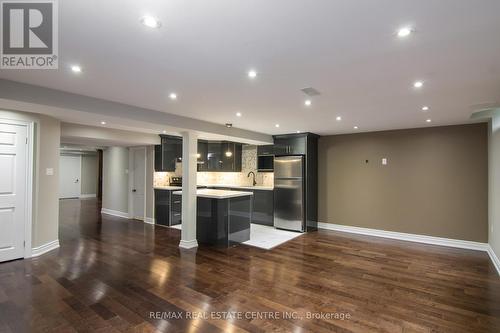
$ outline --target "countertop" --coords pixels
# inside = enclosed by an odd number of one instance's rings
[[[252,196],[253,194],[252,192],[236,191],[221,190],[209,189],[198,189],[197,192],[197,197],[211,198],[216,199],[224,199],[238,197],[248,196]],[[182,195],[182,191],[177,191],[172,193],[173,194],[178,195]]]
[[[242,189],[251,190],[266,190],[271,191],[274,189],[273,186],[250,186],[232,185],[210,184],[198,184],[197,186],[213,187],[228,188]],[[154,186],[154,189],[167,190],[182,190],[182,187],[178,186]]]
[[[231,185],[213,184],[203,184],[200,186],[212,187],[231,188],[243,189],[254,190],[267,190],[271,191],[274,189],[273,186],[263,186],[259,185],[253,186]]]
[[[154,189],[167,190],[182,190],[182,187],[178,186],[154,186]]]

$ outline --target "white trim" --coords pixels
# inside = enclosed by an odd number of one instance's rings
[[[144,221],[145,223],[150,224],[155,224],[155,219],[150,217],[146,217]]]
[[[198,243],[196,239],[194,240],[190,240],[188,241],[184,240],[180,240],[179,247],[185,249],[190,249],[198,247]]]
[[[345,232],[365,235],[379,237],[401,240],[436,245],[483,251],[487,251],[490,244],[486,243],[445,238],[430,236],[397,232],[374,229],[341,225],[318,222],[318,228],[324,229]]]
[[[7,118],[0,118],[1,123],[13,125],[26,126],[27,132],[26,166],[26,175],[25,212],[24,235],[24,258],[30,258],[32,255],[32,229],[34,224],[33,215],[34,203],[37,199],[33,200],[34,164],[35,164],[34,147],[34,133],[35,121],[20,120]]]
[[[496,269],[498,274],[500,275],[500,261],[499,259],[490,245],[488,243],[488,247],[487,251],[490,258],[493,263],[493,264]]]
[[[92,198],[96,198],[97,194],[81,194],[80,197],[80,199]]]
[[[37,257],[48,252],[58,248],[60,247],[59,240],[55,240],[50,242],[49,242],[40,246],[32,248],[32,256],[30,257]]]
[[[130,214],[126,212],[122,212],[105,208],[101,208],[101,214],[105,214],[115,216],[124,218],[129,219],[130,219],[129,215]]]

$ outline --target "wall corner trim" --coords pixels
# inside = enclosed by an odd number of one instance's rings
[[[481,251],[487,252],[497,271],[500,276],[500,261],[493,251],[489,244],[485,243],[463,240],[452,239],[432,236],[413,234],[366,228],[341,225],[321,222],[318,222],[318,228],[328,230],[344,232],[391,239],[421,243],[433,245],[452,247],[466,249]]]
[[[105,208],[101,208],[101,214],[105,214],[115,216],[124,218],[129,219],[130,219],[129,213],[123,212],[118,211]]]
[[[498,274],[500,275],[500,260],[495,253],[492,247],[488,244],[488,248],[487,250],[488,254],[496,269]]]
[[[155,224],[155,219],[150,217],[146,217],[144,221],[145,223],[150,224]]]
[[[32,250],[31,257],[37,257],[60,247],[59,240],[58,239],[39,246],[37,247],[33,247]]]

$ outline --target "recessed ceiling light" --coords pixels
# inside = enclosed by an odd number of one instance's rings
[[[232,123],[227,123],[224,125],[228,128],[232,128],[233,124],[232,126]]]
[[[105,121],[101,121],[101,125],[106,125],[106,122]]]
[[[241,117],[242,115],[242,113],[241,112],[237,112],[236,115],[237,117]]]
[[[275,124],[275,127],[278,128],[280,127],[280,124]]]
[[[82,68],[81,67],[77,65],[73,65],[72,67],[71,65],[71,70],[76,73],[80,73],[82,72]]]
[[[175,93],[170,93],[169,96],[170,99],[173,100],[177,100],[177,94]]]
[[[423,106],[422,109],[422,111],[428,111],[430,108],[427,106]]]
[[[165,134],[168,132],[165,130],[163,130],[162,133]]]
[[[358,126],[355,126],[352,128],[357,129],[358,129]]]
[[[151,28],[159,28],[161,25],[160,21],[155,18],[151,16],[145,16],[141,18],[140,21],[143,25],[148,27]]]
[[[431,123],[433,121],[431,119],[427,119],[426,121],[427,123]]]
[[[337,121],[341,121],[342,119],[342,117],[341,116],[337,116],[336,119]]]
[[[312,102],[312,101],[308,99],[309,100],[305,100],[304,102],[305,106],[311,106]]]
[[[401,38],[403,38],[409,36],[413,31],[411,27],[401,27],[397,32],[397,36]]]
[[[257,72],[255,70],[251,70],[247,72],[249,73],[247,74],[249,78],[253,79],[257,77]]]
[[[415,88],[419,88],[423,87],[423,82],[421,81],[415,81],[413,85]]]
[[[301,131],[299,130],[297,130],[296,133],[301,133]]]

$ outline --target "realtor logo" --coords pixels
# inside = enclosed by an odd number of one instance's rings
[[[0,68],[5,69],[58,69],[58,47],[57,0],[35,0],[13,1],[4,0],[0,2],[1,6],[1,43],[0,58],[1,56]]]

